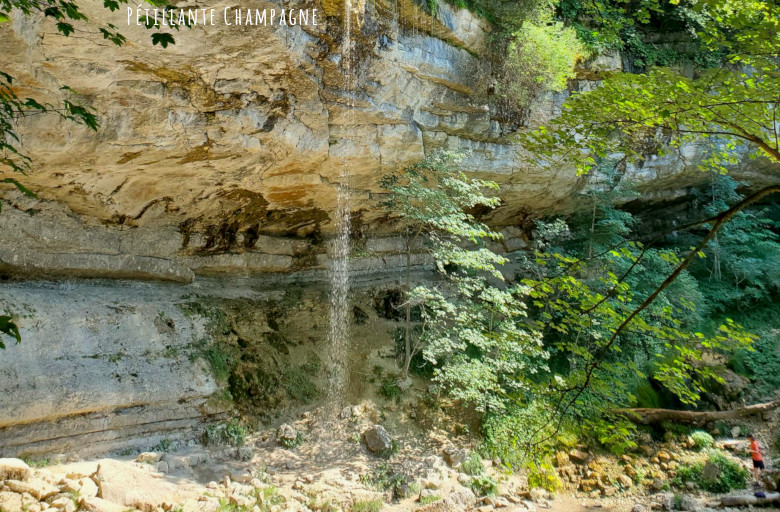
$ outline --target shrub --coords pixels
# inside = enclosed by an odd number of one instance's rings
[[[235,418],[225,423],[212,424],[207,427],[204,433],[203,438],[204,444],[209,445],[228,445],[236,447],[241,446],[245,443],[247,432],[246,428]]]
[[[709,433],[699,430],[692,432],[691,437],[694,442],[695,448],[699,450],[708,449],[712,447],[714,443],[714,439]]]
[[[548,462],[543,462],[539,463],[533,462],[528,464],[527,471],[528,486],[531,488],[540,488],[552,492],[556,491],[562,488],[562,483],[555,468]]]
[[[477,496],[495,496],[498,492],[498,483],[493,479],[487,475],[481,474],[473,477],[471,483],[471,488]]]
[[[295,437],[291,439],[289,438],[280,438],[279,443],[286,448],[291,450],[301,445],[306,439],[306,435],[301,431],[297,431]]]
[[[699,463],[681,466],[678,470],[674,482],[678,486],[690,481],[696,483],[702,490],[718,493],[725,493],[735,490],[744,488],[749,472],[739,463],[720,452],[712,451],[709,455],[707,463],[715,466],[717,470],[712,472],[717,475],[714,479],[705,474],[705,464]]]
[[[390,491],[394,499],[405,497],[412,489],[412,479],[401,470],[386,463],[381,463],[370,474],[362,475],[361,480],[366,486],[371,487],[380,491]]]
[[[158,452],[168,452],[174,447],[174,443],[171,439],[163,438],[155,445],[151,449],[151,451]]]
[[[393,375],[388,378],[383,380],[380,389],[380,394],[386,398],[398,402],[400,402],[403,393],[401,389],[397,384],[397,380]]]
[[[574,66],[584,55],[585,51],[583,46],[579,41],[574,30],[559,23],[545,24],[525,23],[521,29],[515,33],[507,49],[507,53],[498,84],[498,93],[508,104],[519,110],[525,109],[537,95],[547,90],[558,91],[564,90],[568,80],[575,77]]]
[[[421,496],[419,500],[420,505],[424,506],[425,505],[438,501],[442,498],[441,497],[437,495],[429,495],[425,496]]]
[[[476,452],[472,452],[469,456],[468,459],[463,462],[460,469],[462,472],[472,476],[478,475],[484,473],[484,467],[481,459]]]
[[[382,509],[384,504],[381,499],[376,499],[372,500],[367,500],[359,501],[355,502],[351,508],[352,512],[378,512]]]

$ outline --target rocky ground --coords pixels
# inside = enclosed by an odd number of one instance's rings
[[[249,436],[242,446],[203,446],[197,443],[160,443],[153,452],[128,453],[91,461],[72,460],[27,462],[17,459],[0,459],[0,509],[4,512],[39,512],[46,510],[69,512],[241,512],[296,511],[304,512],[439,511],[521,512],[547,509],[552,512],[682,510],[698,511],[747,509],[723,506],[735,501],[700,491],[694,484],[675,491],[669,484],[679,466],[704,459],[704,453],[694,449],[691,438],[670,435],[663,443],[644,437],[638,451],[620,458],[591,452],[583,445],[558,452],[555,462],[564,487],[555,493],[529,488],[523,473],[509,474],[498,461],[475,459],[464,444],[434,427],[422,432],[396,415],[389,417],[370,400],[326,415],[337,420],[324,421],[325,413],[306,413],[278,428],[259,431]],[[720,440],[715,446],[736,459],[745,460],[740,453],[740,441]],[[478,496],[493,483],[497,486],[491,496]],[[748,498],[753,492],[745,490],[735,494]]]

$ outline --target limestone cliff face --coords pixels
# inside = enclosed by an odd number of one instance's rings
[[[0,352],[0,455],[9,456],[92,455],[129,449],[147,450],[162,440],[198,439],[207,424],[235,415],[236,408],[256,422],[258,418],[266,422],[311,407],[323,398],[331,355],[328,350],[328,293],[315,275],[301,283],[289,278],[218,279],[200,278],[191,285],[136,281],[90,280],[4,284],[0,301],[0,310],[14,312],[23,340]],[[350,332],[356,342],[344,361],[348,386],[344,399],[354,403],[363,393],[372,369],[368,354],[392,347],[391,330],[397,326],[392,282],[362,281],[353,289]]]
[[[0,352],[0,455],[107,451],[129,442],[146,449],[162,438],[191,436],[205,420],[222,417],[228,407],[219,400],[226,387],[206,364],[202,349],[217,341],[206,314],[187,315],[181,304],[202,300],[247,300],[243,307],[234,306],[226,341],[244,349],[255,340],[260,348],[239,355],[248,380],[239,389],[252,394],[284,384],[272,378],[285,354],[326,356],[327,291],[312,287],[311,296],[281,311],[268,305],[294,281],[310,283],[324,278],[339,174],[347,167],[357,253],[349,268],[371,289],[394,268],[404,265],[403,247],[376,203],[380,177],[439,148],[470,150],[467,168],[502,183],[503,206],[490,218],[507,236],[498,249],[517,250],[526,245],[522,225],[528,215],[572,207],[576,193],[589,184],[569,169],[536,169],[495,117],[478,84],[491,27],[482,19],[441,2],[437,17],[428,16],[413,0],[353,2],[351,59],[343,54],[343,4],[336,0],[285,3],[285,7],[320,9],[320,27],[198,27],[176,33],[176,45],[165,49],[150,44],[148,31],[128,24],[126,12],[108,13],[98,0],[85,0],[82,5],[93,20],[116,24],[129,41],[117,48],[86,27],[68,39],[57,35],[51,21],[14,16],[13,23],[0,24],[0,69],[16,77],[16,93],[56,103],[67,97],[95,108],[102,126],[97,133],[53,117],[35,116],[20,121],[23,149],[34,158],[32,171],[22,181],[39,195],[36,200],[4,187],[0,227],[0,275],[17,281],[0,283],[0,311],[17,317],[24,341]],[[673,198],[704,179],[694,167],[696,148],[683,154],[652,160],[628,172],[649,200]],[[366,323],[355,339],[390,346],[387,326],[371,312],[359,315]],[[531,108],[532,123],[554,116],[564,95],[542,98]],[[778,170],[756,162],[740,175],[758,180]],[[280,8],[278,3],[251,1],[240,4],[244,9]],[[604,57],[593,69],[615,69],[621,59]],[[592,86],[593,73],[571,85],[574,90]],[[64,277],[114,280],[28,281]],[[254,315],[272,311],[273,325]],[[260,286],[253,279],[286,276]],[[363,296],[359,304],[374,304],[375,298]]]
[[[75,38],[58,36],[51,21],[14,16],[13,24],[0,25],[2,69],[16,77],[17,93],[57,103],[67,96],[94,107],[102,125],[97,133],[54,117],[34,116],[20,122],[24,150],[34,156],[34,170],[23,182],[38,193],[39,201],[23,200],[6,188],[2,192],[17,211],[0,216],[1,259],[4,272],[191,280],[193,274],[214,271],[285,271],[322,266],[320,240],[332,233],[336,183],[343,167],[348,169],[353,222],[362,237],[392,228],[376,205],[380,177],[387,172],[419,160],[437,148],[470,150],[466,168],[501,183],[504,203],[489,219],[499,225],[521,225],[528,215],[570,208],[577,192],[588,184],[570,169],[538,169],[496,119],[478,78],[484,70],[490,24],[464,9],[455,9],[442,2],[434,18],[412,0],[353,2],[351,50],[344,49],[344,6],[336,0],[320,3],[289,3],[288,8],[319,9],[319,26],[273,27],[199,26],[176,33],[177,43],[166,50],[151,44],[147,30],[128,23],[125,9],[110,14],[97,0],[84,3],[94,24],[112,22],[128,37],[128,44],[118,48],[85,25]],[[705,179],[695,168],[696,147],[686,153],[654,160],[628,172],[648,198],[668,198]],[[601,71],[620,68],[620,57],[603,56],[572,86],[573,90],[590,88]],[[565,94],[540,98],[531,108],[530,121],[538,124],[556,113]],[[280,7],[269,2],[250,2],[241,8],[268,9]],[[219,15],[229,4],[212,5]],[[75,93],[59,90],[67,84]]]

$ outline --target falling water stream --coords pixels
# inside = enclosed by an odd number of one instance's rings
[[[330,327],[329,331],[330,353],[329,383],[327,395],[328,410],[337,410],[343,405],[347,378],[347,364],[349,349],[349,314],[350,310],[348,301],[349,285],[350,226],[350,196],[348,159],[345,154],[341,163],[337,187],[337,205],[335,215],[335,236],[332,246],[330,274]],[[351,0],[344,0],[344,32],[341,50],[341,57],[347,82],[347,98],[351,97],[351,86],[354,80],[351,62]],[[346,109],[351,110],[351,99]]]

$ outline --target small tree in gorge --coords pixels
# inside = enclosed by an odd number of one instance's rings
[[[494,182],[470,178],[453,167],[463,158],[461,154],[439,152],[415,165],[383,178],[382,185],[391,192],[382,205],[400,216],[406,243],[407,266],[404,299],[405,316],[403,378],[407,377],[413,356],[423,350],[425,359],[436,365],[435,378],[449,389],[453,397],[475,405],[481,410],[500,408],[507,390],[521,385],[521,375],[529,354],[538,352],[541,340],[519,327],[518,319],[525,315],[525,306],[521,299],[523,290],[506,286],[498,267],[507,260],[487,249],[486,244],[500,239],[501,235],[477,220],[471,211],[478,206],[492,209],[499,204],[498,198],[486,196],[482,191],[498,189]],[[432,257],[438,277],[431,285],[411,286],[411,253],[417,247],[421,247]],[[412,329],[412,306],[419,306],[421,319],[419,330]]]
[[[412,359],[421,349],[421,337],[413,333],[412,316],[411,259],[415,248],[424,249],[436,259],[437,253],[444,248],[443,244],[466,239],[478,244],[485,239],[498,239],[501,235],[493,232],[465,211],[479,205],[492,208],[498,204],[498,198],[487,197],[480,191],[484,188],[494,189],[498,186],[492,182],[468,179],[464,174],[453,170],[453,165],[464,159],[461,153],[439,152],[414,165],[384,177],[381,182],[382,187],[391,193],[382,202],[382,207],[400,216],[406,256],[404,311],[405,315],[404,342],[403,378],[407,378]],[[492,263],[504,263],[498,257]],[[440,271],[445,270],[437,265]]]

